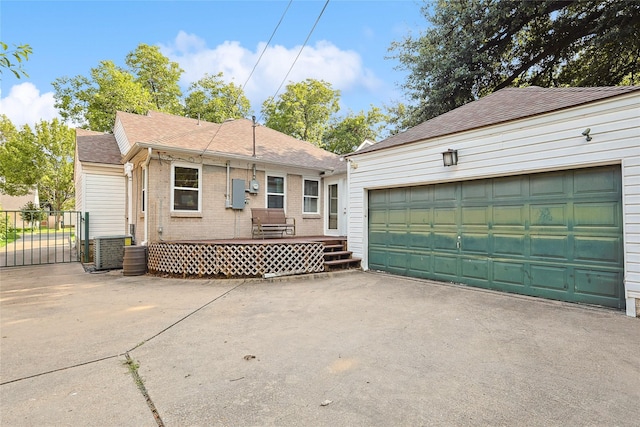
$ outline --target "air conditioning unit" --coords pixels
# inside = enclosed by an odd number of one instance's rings
[[[123,269],[124,250],[124,246],[131,243],[131,236],[102,236],[94,238],[94,261],[96,270],[119,269]]]

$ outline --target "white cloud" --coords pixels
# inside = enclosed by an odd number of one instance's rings
[[[171,45],[161,45],[162,52],[172,60],[178,62],[184,70],[181,83],[186,87],[191,83],[203,77],[205,73],[212,75],[223,72],[225,81],[241,85],[245,84],[255,64],[265,47],[265,43],[258,44],[254,51],[242,46],[238,41],[227,41],[213,48],[208,48],[204,40],[197,36],[180,31]],[[336,89],[340,90],[343,94],[350,91],[360,91],[375,92],[382,84],[372,71],[364,67],[360,55],[353,50],[342,50],[329,41],[321,41],[312,46],[305,46],[279,93],[284,92],[284,86],[290,82],[298,82],[310,78],[327,81]],[[268,47],[245,89],[245,94],[250,100],[255,111],[259,111],[264,100],[273,95],[282,82],[299,52],[301,46],[286,47],[281,45],[273,45]]]
[[[17,127],[27,124],[33,127],[38,122],[42,120],[50,121],[54,118],[60,118],[54,106],[54,99],[53,92],[49,92],[41,94],[34,84],[26,82],[11,87],[8,97],[0,98],[0,114],[4,114],[8,116],[12,123]]]

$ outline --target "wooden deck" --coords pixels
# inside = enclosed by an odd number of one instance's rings
[[[292,244],[308,242],[333,242],[335,241],[346,242],[347,238],[343,236],[297,236],[293,237],[273,238],[239,239],[226,239],[204,240],[171,240],[170,243],[199,244],[271,244],[275,243],[282,244]]]
[[[151,273],[188,277],[266,277],[280,275],[302,274],[315,273],[337,268],[359,267],[360,260],[351,257],[351,252],[346,251],[346,238],[330,236],[298,236],[283,238],[257,239],[190,240],[156,242],[149,245],[148,257],[148,268]]]

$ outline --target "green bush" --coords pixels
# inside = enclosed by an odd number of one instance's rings
[[[4,241],[11,237],[15,237],[15,229],[11,225],[8,217],[8,213],[0,211],[0,240]]]
[[[23,221],[32,224],[32,228],[38,229],[41,221],[46,218],[46,212],[45,212],[32,202],[27,202],[21,209],[20,215]]]

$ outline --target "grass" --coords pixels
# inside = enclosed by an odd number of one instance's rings
[[[25,234],[26,239],[30,234],[37,235],[41,235],[45,234],[54,235],[69,232],[71,240],[75,239],[75,228],[71,227],[67,227],[63,229],[50,229],[46,227],[42,227],[39,229],[25,228],[21,228],[17,229],[7,232],[7,239],[0,239],[0,247],[6,246],[12,243],[21,238],[21,234]]]
[[[7,232],[7,234],[6,239],[0,239],[0,247],[3,247],[14,242],[15,241],[19,238],[17,231],[9,231],[11,232]]]

